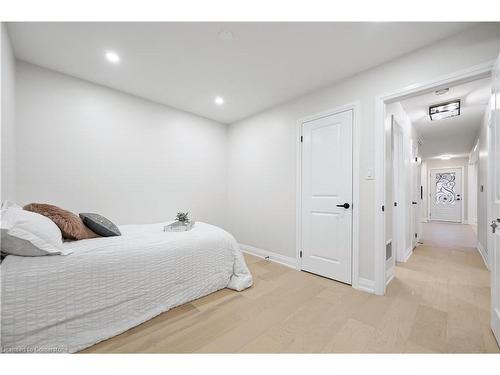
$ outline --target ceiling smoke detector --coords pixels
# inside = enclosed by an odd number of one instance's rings
[[[438,120],[442,119],[456,116],[460,115],[460,100],[451,101],[446,103],[435,105],[429,107],[429,115],[431,120]]]
[[[219,39],[223,41],[230,41],[234,39],[234,36],[232,32],[228,30],[220,30],[218,34]]]

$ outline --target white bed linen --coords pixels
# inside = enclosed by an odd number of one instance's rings
[[[1,343],[3,352],[74,352],[121,333],[174,307],[227,287],[239,291],[252,286],[252,278],[237,243],[232,235],[217,227],[199,222],[188,232],[163,232],[163,226],[169,223],[119,226],[123,236],[84,240],[65,243],[64,247],[74,253],[66,256],[25,257],[7,256],[1,264],[2,293],[1,298]]]

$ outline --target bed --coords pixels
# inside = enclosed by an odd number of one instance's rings
[[[121,333],[170,309],[224,288],[240,291],[252,285],[252,278],[238,245],[233,236],[218,227],[199,222],[189,232],[163,232],[163,226],[169,223],[119,226],[123,236],[92,239],[64,243],[64,247],[73,253],[67,255],[32,257],[7,256],[1,264],[2,293],[1,298],[1,343],[3,352],[76,352],[101,341]]]

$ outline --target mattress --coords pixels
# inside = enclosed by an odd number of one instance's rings
[[[232,235],[218,227],[199,222],[189,232],[163,232],[163,226],[169,223],[119,226],[123,236],[84,240],[65,243],[64,247],[73,251],[71,255],[32,257],[7,256],[1,264],[1,343],[3,352],[75,352],[123,332],[167,310],[224,288],[240,291],[252,285],[252,278],[237,243]]]

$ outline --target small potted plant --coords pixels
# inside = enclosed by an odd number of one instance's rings
[[[189,219],[189,212],[178,212],[176,216],[176,221],[164,227],[164,231],[169,232],[181,232],[190,230],[193,226],[194,222]]]
[[[189,211],[187,212],[178,212],[176,216],[176,220],[181,223],[186,225],[189,224],[190,221],[188,215],[189,215]]]

